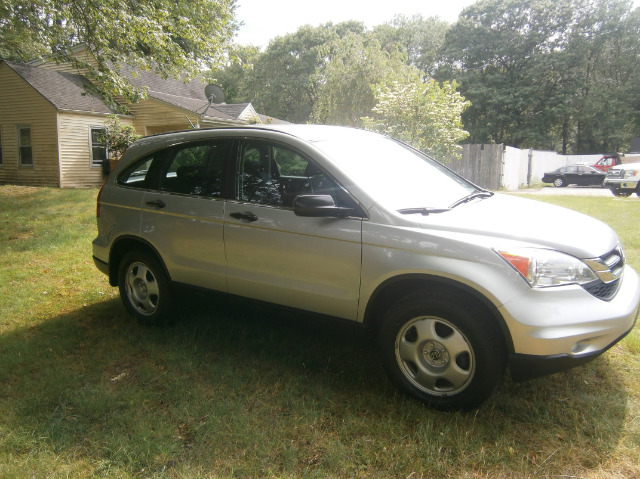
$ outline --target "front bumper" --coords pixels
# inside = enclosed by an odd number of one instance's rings
[[[570,286],[538,290],[532,289],[526,294],[505,304],[499,309],[508,325],[513,345],[510,355],[511,374],[514,380],[523,380],[553,373],[588,362],[612,347],[631,331],[635,324],[640,307],[640,280],[632,267],[626,266],[618,293],[609,301],[597,299],[579,286]]]
[[[606,178],[602,185],[606,188],[618,190],[627,190],[634,191],[638,186],[638,181],[621,179],[607,180]]]
[[[633,327],[602,350],[578,356],[573,356],[569,354],[561,354],[557,355],[541,356],[518,354],[513,353],[509,357],[510,374],[513,381],[518,382],[545,376],[576,367],[584,364],[598,357],[612,347],[626,336]]]

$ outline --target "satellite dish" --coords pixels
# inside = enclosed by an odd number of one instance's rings
[[[215,103],[217,104],[224,103],[225,97],[223,90],[219,86],[215,84],[210,84],[205,87],[205,94],[210,104]]]

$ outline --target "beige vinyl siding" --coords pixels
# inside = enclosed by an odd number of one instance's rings
[[[144,135],[148,135],[172,131],[177,131],[191,129],[191,125],[187,119],[187,116],[192,123],[197,126],[198,118],[192,114],[176,108],[167,106],[165,103],[152,99],[148,99],[136,104],[128,105],[131,112],[135,117],[133,124],[138,133]]]
[[[59,186],[58,149],[56,129],[56,110],[52,104],[43,97],[10,68],[5,64],[0,64],[0,128],[2,132],[3,150],[3,164],[0,168],[0,184],[14,184],[40,186]],[[31,127],[33,151],[33,166],[18,166],[18,125]]]
[[[107,119],[106,115],[60,112],[58,118],[58,125],[60,149],[60,167],[62,178],[61,187],[71,187],[100,186],[104,180],[102,168],[91,164],[91,149],[90,128],[103,126]],[[131,120],[121,118],[122,124],[131,124]]]

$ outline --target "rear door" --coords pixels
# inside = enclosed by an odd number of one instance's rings
[[[186,143],[166,149],[162,168],[158,173],[157,188],[146,193],[142,206],[141,236],[152,244],[160,254],[173,281],[222,291],[226,291],[226,266],[223,235],[223,221],[225,204],[223,197],[225,166],[231,150],[231,140],[220,139]]]
[[[239,146],[236,161],[234,196],[228,203],[225,213],[225,246],[227,259],[229,292],[242,296],[350,319],[356,319],[360,282],[362,218],[312,218],[296,216],[292,209],[293,200],[299,193],[331,194],[338,204],[353,202],[352,198],[308,157],[285,145],[267,140],[243,140]]]
[[[571,165],[564,168],[563,173],[565,177],[567,184],[575,184],[580,185],[582,181],[581,175],[579,171],[578,166]]]
[[[601,185],[604,176],[602,172],[593,168],[586,166],[579,166],[580,180],[580,184],[586,186],[594,186]]]

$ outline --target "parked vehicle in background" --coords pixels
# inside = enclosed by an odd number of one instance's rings
[[[146,325],[164,322],[176,315],[177,284],[225,292],[241,297],[358,322],[374,333],[378,355],[390,378],[400,389],[438,409],[468,409],[478,406],[493,393],[508,368],[515,381],[549,374],[590,361],[618,342],[635,324],[640,302],[640,279],[626,263],[622,245],[614,230],[598,220],[552,205],[480,189],[426,155],[398,141],[364,130],[312,125],[273,125],[179,132],[143,138],[129,148],[100,191],[97,202],[98,235],[93,242],[94,263],[119,290],[126,311]]]
[[[606,175],[605,173],[590,166],[582,165],[569,165],[557,169],[553,171],[544,173],[542,180],[543,182],[552,184],[556,187],[564,187],[569,185],[588,186],[601,186]]]
[[[597,169],[606,173],[611,168],[618,165],[640,161],[640,155],[634,154],[629,155],[613,154],[604,154],[595,164],[589,165]]]
[[[627,197],[634,193],[636,193],[640,198],[640,163],[632,163],[614,167],[609,170],[605,179],[603,186],[610,189],[611,192],[616,196]]]
[[[621,158],[619,154],[605,154],[595,163],[590,166],[606,173],[611,167],[621,164],[622,162]]]

